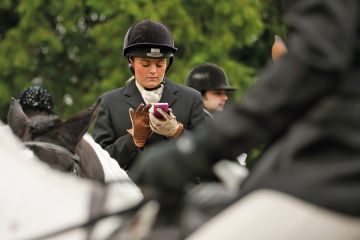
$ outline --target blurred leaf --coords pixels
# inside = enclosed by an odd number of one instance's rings
[[[25,1],[15,1],[3,0],[0,4],[0,97],[1,119],[5,121],[10,96],[18,96],[23,89],[35,83],[43,83],[53,95],[57,113],[64,117],[68,117],[83,108],[90,106],[100,94],[108,90],[121,87],[131,75],[122,52],[124,35],[130,26],[137,21],[147,18],[165,23],[172,31],[178,51],[173,65],[168,73],[168,77],[174,81],[182,84],[191,68],[203,62],[212,62],[224,67],[232,84],[238,88],[233,100],[240,100],[246,89],[252,85],[258,72],[268,61],[274,33],[283,36],[285,32],[279,14],[278,6],[269,0],[230,0],[226,1],[208,0],[179,0],[167,1],[145,0],[88,0],[78,1],[74,0],[54,1],[39,0]],[[64,99],[73,99],[72,105],[67,105]]]

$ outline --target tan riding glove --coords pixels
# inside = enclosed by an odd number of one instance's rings
[[[151,129],[149,125],[149,109],[151,108],[151,104],[147,104],[145,107],[144,104],[140,104],[136,110],[135,111],[131,108],[129,109],[129,113],[132,124],[132,128],[127,130],[132,137],[135,144],[139,148],[144,146],[147,140],[151,134]]]
[[[170,110],[170,114],[168,114],[161,109],[158,109],[158,112],[165,118],[162,120],[157,118],[151,113],[149,114],[150,122],[150,127],[152,131],[158,134],[163,136],[176,138],[179,137],[183,130],[183,124],[177,122],[176,118],[172,113],[171,108]]]

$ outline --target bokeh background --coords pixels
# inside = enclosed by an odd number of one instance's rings
[[[131,75],[122,53],[123,39],[128,28],[135,22],[146,18],[163,22],[171,28],[178,51],[175,57],[175,61],[168,74],[169,79],[183,84],[189,70],[197,64],[205,62],[213,62],[223,67],[227,73],[232,85],[239,88],[230,101],[238,101],[246,90],[256,81],[256,76],[270,59],[271,49],[275,34],[285,37],[285,30],[283,26],[279,1],[273,0],[173,0],[169,1],[143,0],[65,0],[61,1],[39,0],[0,0],[0,119],[5,122],[11,96],[17,97],[25,88],[35,84],[41,84],[50,90],[54,98],[56,112],[65,119],[80,110],[93,104],[101,93],[114,88],[121,87]]]

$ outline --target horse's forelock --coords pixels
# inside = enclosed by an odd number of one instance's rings
[[[36,135],[40,135],[51,131],[59,127],[60,127],[61,123],[62,122],[58,116],[52,115],[36,115],[38,116],[33,116],[30,120],[31,134],[35,136]]]

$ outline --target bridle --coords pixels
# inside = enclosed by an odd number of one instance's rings
[[[77,170],[76,166],[79,164],[80,158],[78,155],[73,153],[67,149],[59,145],[45,142],[35,141],[26,141],[28,142],[24,142],[24,145],[28,147],[40,147],[40,148],[52,150],[66,155],[70,157],[75,163],[74,167],[72,171],[72,174],[76,175],[74,176],[79,176],[78,170]]]

